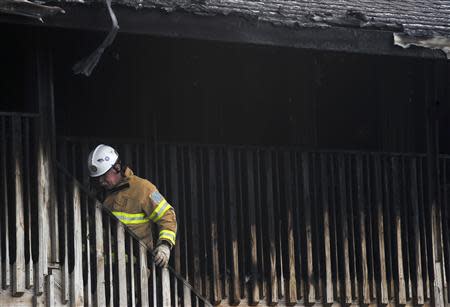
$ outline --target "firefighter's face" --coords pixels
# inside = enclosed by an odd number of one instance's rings
[[[103,187],[107,189],[111,189],[115,187],[120,181],[121,179],[121,175],[120,171],[117,171],[113,166],[112,168],[108,170],[105,174],[99,177],[99,184]]]

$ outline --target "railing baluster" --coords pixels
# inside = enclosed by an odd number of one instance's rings
[[[116,221],[115,229],[116,239],[116,245],[114,251],[116,255],[116,266],[117,278],[115,281],[117,292],[117,297],[118,307],[127,306],[127,289],[126,266],[126,262],[125,241],[125,229],[122,223]],[[128,259],[130,256],[128,254]]]
[[[169,271],[166,267],[161,270],[161,277],[160,275],[161,281],[162,301],[162,306],[165,306],[170,307],[171,305],[171,291],[170,278]]]
[[[356,241],[355,228],[357,225],[357,220],[355,220],[354,205],[354,200],[355,196],[354,191],[354,180],[353,175],[354,169],[353,165],[354,155],[352,154],[344,154],[346,183],[345,187],[347,195],[347,205],[346,203],[347,211],[348,239],[349,243],[349,254],[350,276],[351,285],[352,293],[352,300],[359,301],[359,286],[357,278],[356,269],[357,269],[356,262]]]
[[[291,152],[283,152],[284,182],[284,189],[282,192],[285,196],[285,203],[283,207],[285,211],[285,223],[283,231],[283,235],[287,240],[286,248],[287,248],[287,269],[287,285],[286,302],[289,304],[295,304],[297,301],[297,283],[295,259],[294,230],[294,224],[295,222],[293,214],[293,191],[294,185],[292,173],[291,156]],[[256,257],[256,248],[255,250],[255,259]],[[252,176],[249,171],[249,176]]]
[[[130,233],[126,233],[126,236],[128,240],[128,247],[127,251],[128,255],[128,262],[127,266],[129,271],[129,287],[128,285],[127,290],[129,297],[130,302],[129,300],[128,306],[135,307],[136,305],[136,297],[135,292],[136,294],[135,277],[135,258],[133,246],[134,244],[134,240]],[[139,245],[139,241],[135,241],[138,243]]]
[[[96,281],[94,294],[94,298],[93,302],[97,307],[106,306],[105,285],[105,263],[104,240],[104,233],[103,232],[108,230],[107,228],[103,229],[102,210],[102,204],[98,202],[95,202],[95,259],[95,263],[94,267],[96,268]]]
[[[235,179],[235,166],[234,161],[233,152],[230,148],[226,153],[228,181],[227,183],[228,191],[228,205],[227,207],[229,211],[229,244],[231,251],[231,261],[230,265],[231,273],[231,278],[230,297],[229,297],[231,304],[238,304],[240,301],[240,285],[239,262],[238,239],[238,232],[237,234],[238,227],[235,223],[237,222],[237,211],[236,207],[237,205]]]
[[[347,203],[348,197],[346,189],[345,162],[343,155],[339,155],[338,158],[339,192],[339,215],[341,231],[342,248],[341,259],[344,284],[344,297],[343,299],[344,303],[349,304],[352,302],[351,284],[350,268],[349,259],[349,241],[347,210]]]
[[[56,306],[55,301],[55,279],[52,273],[47,276],[46,293],[46,307],[52,307]]]
[[[0,189],[1,201],[3,204],[0,208],[0,236],[2,237],[0,249],[2,253],[1,264],[2,277],[1,284],[1,288],[6,289],[10,286],[10,280],[11,276],[10,267],[10,258],[9,223],[8,200],[8,186],[10,183],[6,180],[9,178],[7,172],[7,117],[1,117],[1,136],[3,141],[0,145],[2,154],[0,156],[0,172],[1,170],[0,180],[1,184]]]
[[[73,245],[74,247],[72,256],[74,265],[71,274],[70,273],[71,279],[71,306],[83,306],[84,304],[83,286],[82,263],[82,251],[81,210],[81,204],[80,193],[78,185],[74,181],[72,184],[72,194],[73,216]]]
[[[33,276],[32,243],[32,228],[31,230],[32,220],[31,208],[32,200],[32,190],[31,185],[35,178],[31,170],[31,158],[35,153],[31,146],[31,141],[30,122],[32,119],[28,118],[24,118],[23,133],[24,142],[23,146],[24,158],[24,170],[23,168],[24,176],[24,217],[25,239],[25,288],[30,289],[34,286]]]
[[[208,199],[210,217],[209,217],[211,225],[211,259],[212,269],[211,273],[212,287],[212,300],[213,304],[219,304],[222,298],[221,293],[220,270],[219,258],[218,223],[217,209],[218,205],[217,198],[217,193],[218,185],[217,187],[216,166],[216,158],[214,149],[208,149],[208,181],[209,201]]]
[[[170,196],[173,203],[172,204],[176,212],[177,216],[178,228],[180,224],[180,211],[182,204],[180,203],[181,197],[180,198],[178,161],[177,154],[177,149],[175,145],[168,145],[169,157],[170,190]],[[181,254],[180,241],[178,237],[174,250],[173,249],[174,267],[176,272],[181,273]],[[178,284],[178,279],[175,278],[173,282],[174,282],[173,290],[174,294],[174,306],[178,307],[178,302],[179,290],[181,289],[181,285]]]
[[[12,144],[11,149],[13,170],[14,192],[12,196],[14,200],[13,212],[14,220],[13,234],[15,243],[14,257],[11,272],[12,296],[20,296],[25,290],[25,255],[24,214],[23,210],[24,206],[23,191],[23,173],[22,128],[21,119],[17,116],[12,116]]]
[[[35,269],[35,283],[36,293],[39,295],[43,293],[44,289],[44,276],[48,274],[48,260],[49,256],[48,254],[50,242],[49,243],[50,235],[49,206],[51,197],[49,188],[50,168],[50,164],[48,153],[46,149],[46,141],[39,135],[37,149],[37,167],[38,189],[38,209],[37,207],[38,215],[38,234],[39,238],[38,243],[39,247],[38,258]]]
[[[391,198],[392,184],[390,168],[389,158],[383,156],[382,164],[383,178],[383,200],[385,204],[383,213],[383,217],[385,221],[385,231],[386,237],[385,252],[387,264],[388,291],[389,300],[395,299],[394,277],[393,272],[394,272],[393,263],[395,260],[392,255],[393,255],[391,246],[392,238],[392,226],[391,211],[392,203]]]
[[[200,237],[199,232],[199,224],[198,199],[199,201],[198,192],[198,187],[197,166],[194,149],[190,148],[188,151],[189,179],[191,190],[190,189],[191,207],[190,213],[191,215],[190,228],[191,234],[190,238],[192,255],[191,253],[192,261],[191,272],[192,280],[195,289],[200,290],[202,289],[202,280],[200,272],[200,250],[199,241]]]
[[[394,205],[394,227],[395,235],[396,249],[395,256],[396,254],[397,278],[397,287],[398,285],[397,302],[400,304],[406,304],[406,295],[405,280],[403,262],[402,237],[402,232],[401,234],[402,226],[402,218],[400,210],[401,203],[400,202],[400,188],[399,184],[400,176],[399,172],[398,157],[391,158],[392,168]]]
[[[84,302],[86,306],[92,306],[92,285],[91,280],[92,276],[91,269],[91,243],[90,236],[91,238],[90,219],[89,211],[88,195],[83,192],[80,196],[81,205],[82,225],[82,239],[84,248],[83,251],[83,282],[85,286],[84,289]],[[85,187],[89,185],[89,176],[87,172],[87,167],[84,165],[82,165],[81,170],[82,181]],[[82,141],[80,154],[85,160],[89,153],[88,143]]]
[[[237,238],[239,254],[238,260],[238,264],[240,272],[248,272],[247,267],[247,262],[244,260],[247,259],[248,247],[245,239],[248,234],[246,230],[247,222],[245,219],[247,211],[247,205],[244,199],[244,188],[243,184],[244,176],[244,172],[242,164],[243,158],[243,152],[240,148],[233,151],[235,156],[236,165],[235,170],[236,194],[236,202],[237,206],[236,211],[237,217],[236,221],[238,222],[237,228],[238,234]],[[245,293],[247,289],[246,274],[239,274],[240,284],[240,291],[241,297]]]
[[[140,306],[149,306],[149,299],[148,294],[149,296],[148,287],[148,278],[149,278],[148,274],[147,251],[147,247],[142,244],[139,244],[139,255],[138,259],[139,263],[139,282],[140,290],[139,288],[140,294]]]
[[[263,151],[257,150],[255,157],[255,195],[257,199],[255,203],[256,215],[256,222],[257,240],[262,243],[257,245],[257,252],[259,259],[258,266],[260,279],[259,277],[258,283],[260,287],[260,299],[267,296],[267,282],[265,277],[267,272],[265,265],[267,261],[266,256],[264,252],[266,244],[265,245],[266,240],[264,234],[266,224],[265,217],[266,216],[265,211],[266,207],[264,201],[265,188],[264,181],[263,156]]]
[[[313,244],[312,239],[311,210],[312,202],[310,186],[310,176],[309,167],[310,169],[309,161],[307,153],[302,153],[301,157],[302,165],[302,180],[304,197],[303,198],[304,220],[304,228],[306,243],[306,258],[307,264],[306,273],[307,275],[306,286],[305,303],[315,303],[315,280],[313,262]]]
[[[412,237],[410,232],[411,214],[411,201],[409,197],[408,188],[408,183],[406,171],[407,166],[406,164],[405,157],[400,157],[401,175],[401,215],[403,216],[402,231],[402,244],[404,259],[404,269],[406,288],[406,300],[411,301],[413,297],[412,290],[411,264],[412,260],[411,258],[412,256],[409,247],[412,243]]]
[[[188,202],[189,196],[188,196],[190,189],[188,182],[189,182],[188,159],[185,146],[181,146],[179,152],[180,150],[180,160],[181,186],[184,187],[181,191],[181,203],[180,201],[181,217],[179,214],[179,218],[180,235],[178,239],[181,246],[182,256],[182,263],[183,273],[185,278],[188,282],[192,282],[191,276],[189,272],[191,264],[189,261],[189,252],[190,254],[189,246],[191,238],[190,239],[188,226],[189,222],[189,214],[188,212],[190,207]],[[182,289],[183,293],[183,306],[191,306],[191,297],[190,290],[187,286],[183,285]]]
[[[429,256],[427,245],[428,239],[428,233],[426,225],[426,219],[427,215],[426,208],[426,200],[425,202],[426,194],[426,170],[424,170],[424,160],[426,160],[422,157],[418,159],[418,173],[419,185],[418,183],[419,191],[419,222],[421,227],[419,228],[420,232],[422,245],[423,245],[422,266],[424,278],[424,292],[425,300],[431,300],[431,287],[430,272],[428,268]]]
[[[339,239],[340,229],[338,225],[339,208],[339,204],[338,181],[339,176],[336,165],[336,159],[331,153],[327,159],[329,167],[330,193],[330,225],[331,231],[330,230],[331,239],[331,255],[332,259],[331,263],[332,269],[332,276],[334,283],[334,299],[341,301],[342,295],[341,291],[340,268],[341,265],[339,261],[340,257]]]
[[[385,239],[385,235],[383,215],[383,208],[381,168],[381,162],[379,156],[375,156],[374,161],[374,177],[375,199],[376,212],[377,226],[377,234],[378,244],[377,249],[379,265],[380,283],[380,296],[379,294],[381,304],[388,304],[388,289],[386,271]]]
[[[61,283],[61,301],[64,305],[70,300],[70,286],[68,252],[68,247],[69,243],[68,236],[68,200],[67,189],[68,191],[67,179],[64,173],[58,171],[58,191],[57,196],[59,208],[58,212],[60,221],[59,225],[60,229],[60,243]],[[64,141],[60,146],[59,154],[59,162],[65,167],[67,164],[67,142]]]
[[[158,304],[159,300],[157,282],[157,271],[156,273],[157,268],[153,260],[152,261],[152,265],[151,272],[152,276],[151,289],[152,292],[151,297],[152,302],[154,307],[158,307],[159,306]]]
[[[320,170],[318,164],[318,155],[313,152],[308,153],[310,164],[310,179],[311,197],[311,221],[313,261],[315,288],[315,301],[323,301],[324,295],[323,279],[322,268],[323,264],[321,258],[321,241],[320,236],[323,232],[323,221],[321,217],[318,216],[322,214],[321,210],[320,189]]]
[[[367,226],[367,243],[368,259],[369,281],[370,297],[371,301],[377,301],[377,286],[376,271],[378,270],[375,266],[376,242],[374,238],[376,229],[376,204],[374,203],[373,174],[371,170],[371,166],[372,156],[369,154],[363,156],[363,175],[365,179],[364,185],[366,196],[366,201],[367,203],[366,208],[367,216],[366,221],[368,221]]]
[[[370,304],[370,293],[368,275],[368,258],[366,242],[366,217],[365,213],[366,199],[364,194],[363,173],[363,163],[361,155],[356,156],[356,173],[357,179],[356,183],[357,193],[357,206],[359,213],[359,232],[360,238],[359,242],[360,246],[360,268],[362,281],[360,284],[362,296],[362,300],[364,304]]]
[[[274,206],[273,183],[273,177],[272,154],[269,150],[264,152],[264,164],[266,172],[265,175],[265,193],[266,197],[265,202],[267,212],[266,213],[267,233],[266,231],[267,239],[266,237],[269,259],[268,258],[269,274],[269,281],[270,285],[269,292],[269,296],[267,299],[270,304],[276,304],[278,301],[278,284],[276,268],[277,259],[276,258],[275,227],[274,222]]]
[[[418,191],[417,187],[418,183],[417,172],[417,162],[415,158],[412,158],[410,162],[410,168],[411,172],[410,179],[410,195],[412,204],[412,208],[414,236],[414,250],[415,262],[416,286],[416,304],[423,305],[424,303],[423,275],[422,266],[422,253],[421,255],[422,250],[420,234],[419,211],[418,202],[419,204],[418,195]]]
[[[321,201],[322,203],[324,232],[323,237],[324,238],[323,245],[324,256],[325,264],[324,262],[325,283],[324,288],[325,290],[323,302],[327,304],[330,304],[334,302],[333,285],[332,275],[331,258],[330,226],[329,194],[329,181],[328,176],[329,176],[327,164],[327,159],[326,155],[322,153],[319,158],[320,160],[320,168],[321,190]]]
[[[113,261],[115,261],[113,256],[112,227],[112,218],[108,215],[104,214],[105,218],[104,220],[106,225],[104,231],[104,237],[106,240],[106,251],[105,251],[107,267],[107,275],[106,277],[107,281],[106,286],[107,284],[106,295],[107,305],[114,306],[114,302],[115,292],[114,286],[115,280],[113,272]]]
[[[211,229],[210,220],[208,216],[210,205],[207,201],[207,194],[206,190],[207,188],[206,163],[207,165],[205,152],[203,148],[197,148],[196,157],[200,179],[198,182],[199,189],[198,190],[198,205],[199,209],[198,213],[199,223],[199,231],[200,253],[204,259],[200,263],[200,270],[202,277],[202,289],[199,289],[201,294],[207,297],[210,297],[211,284],[210,275],[208,273],[209,263],[211,258],[211,254],[209,246]]]

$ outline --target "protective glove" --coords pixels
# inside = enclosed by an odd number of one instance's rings
[[[154,258],[155,264],[159,267],[166,267],[169,261],[170,257],[170,247],[166,244],[162,243],[155,248],[154,253]]]

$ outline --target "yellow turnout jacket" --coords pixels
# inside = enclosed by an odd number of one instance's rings
[[[104,204],[120,221],[126,225],[150,248],[152,233],[151,221],[159,225],[159,235],[157,245],[164,241],[168,242],[170,246],[175,246],[177,228],[176,215],[173,208],[159,192],[155,186],[149,181],[134,175],[131,169],[126,168],[124,175],[124,179],[112,190],[107,192]]]

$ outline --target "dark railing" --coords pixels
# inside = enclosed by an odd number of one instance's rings
[[[128,143],[115,141],[110,144],[116,147],[137,175],[148,178],[159,187],[176,209],[179,222],[179,240],[172,262],[175,269],[214,304],[323,304],[336,302],[346,304],[433,304],[433,299],[444,292],[448,300],[447,276],[449,276],[448,203],[447,196],[448,156],[440,156],[437,211],[432,209],[431,181],[426,155],[358,152],[314,152],[291,148],[272,148],[160,144],[152,144],[144,141]],[[60,142],[59,148],[67,148],[73,161],[71,172],[85,179],[84,160],[95,142],[66,139]]]
[[[449,156],[440,156],[436,182],[425,155],[357,152],[314,152],[291,148],[274,148],[157,144],[141,141],[131,143],[111,142],[134,171],[155,183],[176,209],[179,223],[178,241],[171,261],[172,271],[153,268],[152,259],[129,231],[112,216],[83,188],[87,184],[86,157],[95,142],[70,139],[59,140],[56,153],[60,166],[54,168],[38,134],[37,120],[34,115],[0,114],[0,220],[0,305],[11,306],[45,302],[49,305],[104,305],[201,306],[205,304],[197,292],[216,305],[238,304],[245,305],[330,304],[393,304],[442,306],[449,301],[448,281],[450,257],[448,192]]]

